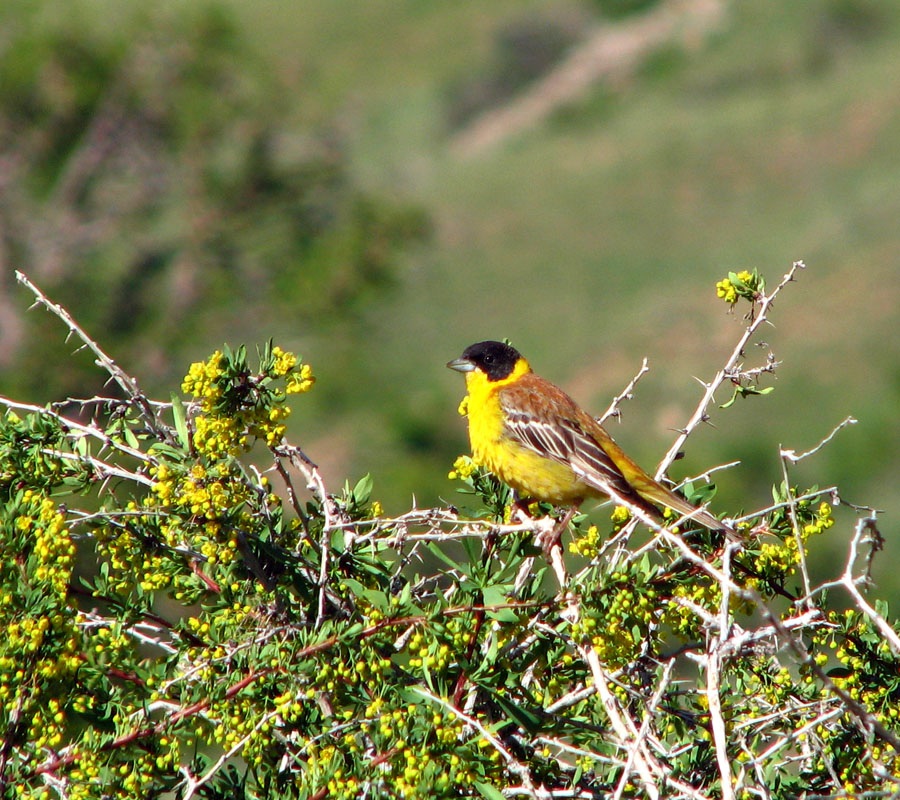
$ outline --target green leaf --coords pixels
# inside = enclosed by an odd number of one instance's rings
[[[160,456],[170,459],[174,463],[181,463],[185,458],[185,453],[182,449],[173,447],[170,445],[160,442],[154,442],[149,446],[147,451],[149,455]]]
[[[483,588],[482,591],[484,605],[498,605],[506,603],[510,587],[504,584],[495,584]]]
[[[733,405],[738,397],[763,396],[768,394],[774,391],[774,387],[766,387],[761,389],[753,386],[736,386],[731,399],[719,407],[725,409]]]
[[[171,397],[173,418],[176,431],[179,443],[187,450],[190,445],[190,439],[187,424],[185,410],[181,398],[174,392],[169,396]]]
[[[384,613],[388,611],[390,607],[390,603],[385,593],[374,589],[367,589],[363,592],[362,597],[378,610]]]
[[[529,710],[518,702],[513,701],[506,695],[494,692],[491,692],[493,700],[503,711],[508,718],[516,724],[530,732],[534,732],[540,729],[542,724],[543,717]]]
[[[341,581],[344,586],[351,591],[354,596],[359,597],[364,597],[368,590],[362,583],[351,578],[345,578]]]
[[[352,495],[356,503],[361,506],[366,504],[370,498],[373,486],[373,479],[371,474],[366,473],[357,483],[352,491]]]
[[[772,485],[772,495],[774,503],[778,504],[786,502],[789,495],[789,491],[785,482],[781,482],[781,485]]]
[[[686,499],[694,505],[701,505],[711,500],[715,495],[717,491],[716,485],[712,483],[701,484],[697,486],[691,483],[685,483],[682,490]]]
[[[427,542],[426,545],[427,549],[437,558],[453,569],[465,573],[463,567],[451,558],[434,542]]]
[[[485,613],[487,618],[500,622],[507,623],[514,623],[518,621],[518,616],[514,608],[505,607],[507,608],[486,609]]]
[[[481,782],[478,782],[474,784],[482,796],[488,800],[505,800],[505,797],[501,791],[489,784]]]
[[[410,604],[412,595],[412,584],[408,582],[404,584],[398,599],[399,606],[402,608]]]
[[[138,450],[140,449],[140,443],[131,428],[126,425],[123,425],[122,431],[126,444],[133,449]]]
[[[79,437],[72,440],[71,445],[73,453],[82,458],[89,456],[89,443],[86,437]]]

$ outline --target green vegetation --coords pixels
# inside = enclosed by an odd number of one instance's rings
[[[0,727],[0,795],[42,800],[240,799],[529,797],[718,798],[874,797],[900,785],[900,639],[885,602],[869,598],[871,566],[883,542],[873,510],[835,505],[839,490],[796,483],[795,468],[816,454],[784,452],[770,502],[734,520],[740,546],[673,517],[662,527],[639,508],[621,506],[595,525],[579,514],[560,542],[546,507],[523,513],[504,486],[463,457],[453,465],[462,508],[419,508],[391,517],[374,497],[371,477],[331,491],[310,456],[286,438],[288,417],[321,389],[308,362],[270,342],[255,355],[226,348],[192,364],[170,401],[155,401],[62,309],[21,273],[18,280],[88,349],[121,396],[42,406],[0,397]],[[740,271],[719,282],[719,294],[749,319],[736,347],[747,348],[791,283]],[[769,369],[739,365],[735,354],[712,385],[729,382],[755,403],[769,403],[757,382]],[[837,535],[849,552],[823,583],[812,579],[806,561],[818,542]],[[700,479],[684,489],[692,503],[712,498],[715,487]],[[702,402],[684,436],[697,432],[708,403]]]

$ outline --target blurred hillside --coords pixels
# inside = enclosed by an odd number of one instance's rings
[[[39,400],[100,391],[99,378],[83,363],[66,364],[60,328],[45,315],[23,314],[29,298],[13,287],[12,269],[23,269],[75,314],[148,389],[169,392],[193,361],[222,344],[261,343],[271,337],[310,360],[320,380],[315,392],[295,403],[294,436],[324,468],[332,486],[370,471],[389,511],[456,497],[445,472],[467,443],[455,409],[464,387],[443,365],[476,339],[509,337],[539,369],[599,413],[648,357],[652,369],[612,433],[648,467],[658,460],[700,396],[694,376],[711,376],[737,340],[741,324],[715,296],[714,284],[730,270],[757,267],[775,284],[795,258],[809,266],[777,307],[767,342],[782,364],[773,393],[720,412],[690,445],[679,475],[738,458],[743,466],[720,477],[720,508],[759,505],[779,479],[778,446],[808,450],[850,413],[860,421],[796,474],[802,480],[841,484],[847,500],[886,508],[885,532],[898,530],[898,265],[900,257],[900,84],[895,76],[900,7],[869,0],[718,2],[512,2],[231,2],[201,7],[48,1],[6,3],[0,14],[0,217],[3,267],[0,306],[4,391]],[[632,49],[610,49],[572,91],[547,98],[548,87],[578,51],[615,34]],[[493,138],[474,137],[487,118],[500,122]],[[503,115],[524,105],[538,113]]]

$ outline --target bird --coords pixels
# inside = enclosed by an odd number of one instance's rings
[[[519,497],[577,510],[587,498],[620,498],[650,514],[657,521],[664,520],[660,508],[670,509],[715,532],[724,532],[731,541],[737,538],[735,531],[704,508],[696,507],[649,475],[625,453],[604,428],[559,387],[535,373],[527,360],[513,347],[500,341],[478,341],[465,349],[461,356],[447,363],[447,367],[466,375],[468,428],[473,460],[512,488]]]

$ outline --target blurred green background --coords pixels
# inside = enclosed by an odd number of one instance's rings
[[[740,458],[742,466],[719,476],[718,509],[757,508],[781,478],[778,448],[810,449],[848,414],[860,421],[793,473],[797,484],[840,484],[845,500],[884,508],[888,551],[875,573],[882,586],[900,590],[890,565],[897,553],[900,375],[897,278],[900,261],[900,5],[867,0],[647,1],[407,0],[180,3],[6,0],[0,14],[0,391],[36,402],[102,392],[102,378],[83,355],[68,359],[61,326],[44,312],[26,312],[30,297],[13,280],[20,268],[73,314],[149,392],[166,398],[189,366],[223,343],[259,345],[271,337],[311,362],[319,379],[315,392],[294,402],[292,437],[321,465],[331,489],[370,471],[388,512],[459,498],[445,473],[466,444],[464,422],[455,414],[463,383],[442,366],[474,340],[509,337],[539,370],[599,414],[648,357],[651,369],[611,432],[647,468],[658,462],[701,395],[693,376],[710,378],[736,343],[743,321],[715,297],[714,284],[730,270],[758,267],[773,287],[796,258],[809,266],[778,302],[763,346],[747,352],[747,366],[762,364],[770,348],[781,365],[773,393],[713,414],[672,474],[696,474],[716,463]],[[620,49],[577,72],[568,93],[553,81],[578,54],[603,45]],[[847,525],[821,546],[820,564],[844,557]]]

